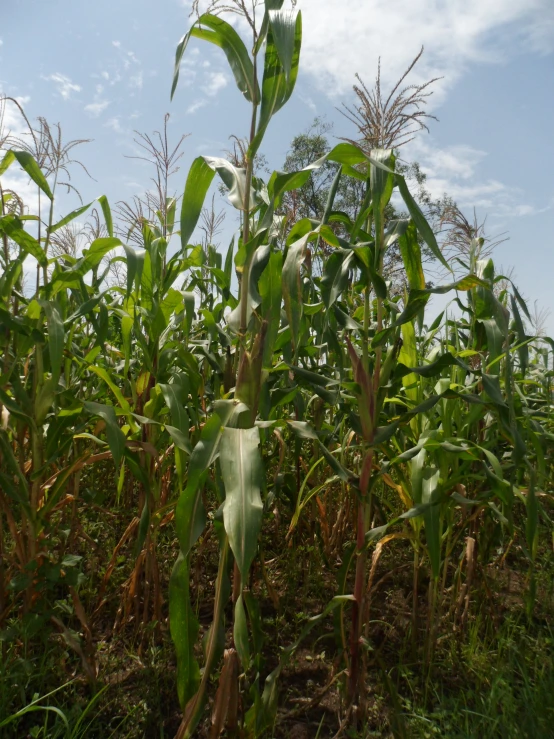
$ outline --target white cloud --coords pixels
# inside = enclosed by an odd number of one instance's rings
[[[540,207],[535,205],[525,204],[519,204],[510,208],[504,215],[510,217],[523,217],[540,215],[553,209],[554,207],[554,198],[553,196],[547,204],[547,205]]]
[[[545,13],[541,23],[535,24],[528,29],[527,34],[527,39],[533,50],[543,54],[551,53],[554,47],[554,5],[550,9],[550,14]]]
[[[466,65],[472,62],[500,62],[518,47],[545,51],[554,49],[554,3],[550,0],[410,0],[351,0],[345,5],[344,0],[302,0],[302,10],[306,32],[303,39],[302,68],[312,76],[317,86],[332,97],[340,96],[352,86],[356,72],[371,85],[376,71],[378,57],[382,56],[382,77],[386,85],[395,82],[424,44],[425,53],[413,74],[413,81],[420,81],[441,75],[446,78],[436,90],[443,93],[463,72]]]
[[[105,100],[101,100],[87,105],[84,108],[86,112],[90,114],[94,117],[98,117],[109,105],[109,101]]]
[[[195,84],[197,76],[197,72],[191,68],[182,68],[180,73],[179,80],[179,88],[185,88],[190,87]]]
[[[488,208],[499,205],[515,192],[499,181],[491,179],[484,180],[478,167],[486,156],[485,152],[464,144],[450,146],[442,149],[433,145],[433,140],[425,139],[417,138],[402,150],[402,158],[419,162],[422,172],[428,177],[424,185],[434,198],[439,198],[446,194],[450,196],[462,207],[479,207]]]
[[[465,144],[452,145],[441,149],[434,144],[432,137],[417,137],[400,151],[401,158],[419,162],[422,170],[430,179],[443,178],[450,180],[469,180],[475,176],[478,166],[487,156],[486,152]]]
[[[61,97],[65,100],[69,99],[74,92],[81,92],[81,86],[75,83],[67,76],[60,73],[55,73],[48,76],[43,76],[43,79],[49,81],[54,82]]]
[[[122,133],[124,129],[122,127],[120,123],[120,116],[115,116],[110,119],[104,124],[106,128],[111,128],[114,132],[118,133]]]
[[[402,157],[410,161],[417,161],[426,177],[425,187],[434,198],[440,198],[445,194],[453,198],[465,212],[477,207],[480,217],[490,216],[497,219],[515,218],[536,215],[549,211],[554,207],[554,196],[544,205],[544,198],[540,204],[535,203],[521,202],[524,194],[520,188],[509,186],[497,179],[487,177],[482,166],[487,154],[483,151],[465,144],[455,145],[442,149],[434,145],[431,136],[425,139],[417,138],[405,148]]]
[[[298,99],[312,111],[317,114],[318,108],[312,97],[308,95],[305,91],[299,91]]]
[[[206,93],[210,96],[215,96],[219,91],[227,86],[228,82],[228,77],[224,73],[220,72],[214,72],[207,75],[208,79],[206,89]]]
[[[117,48],[121,47],[121,42],[117,40],[113,41],[112,40],[112,45]]]
[[[200,49],[196,46],[192,48],[187,48],[184,56],[181,62],[181,69],[184,67],[189,67],[198,65],[200,62],[199,58],[200,56]],[[204,62],[202,62],[200,66],[204,66]]]
[[[130,88],[135,88],[141,90],[143,86],[143,74],[141,70],[139,73],[130,77],[129,84]]]
[[[486,155],[486,152],[474,148],[468,145],[456,145],[443,149],[439,149],[433,153],[433,173],[436,174],[440,172],[445,176],[454,177],[466,180],[472,177],[475,173],[476,168]]]
[[[207,105],[208,101],[205,99],[199,99],[192,103],[187,109],[186,113],[189,114],[193,114],[197,112],[199,110]]]

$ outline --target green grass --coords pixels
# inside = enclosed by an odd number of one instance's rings
[[[481,739],[541,739],[554,736],[554,634],[548,626],[534,627],[523,622],[508,621],[501,629],[494,642],[479,642],[474,638],[464,647],[462,659],[456,660],[456,649],[439,668],[439,675],[434,678],[428,688],[428,708],[417,698],[403,701],[407,737],[443,737],[451,739],[477,737]]]

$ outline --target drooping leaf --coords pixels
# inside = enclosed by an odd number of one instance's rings
[[[221,435],[221,421],[218,415],[214,415],[205,423],[200,439],[192,451],[189,467],[187,486],[178,499],[175,517],[177,534],[181,551],[187,557],[192,547],[202,533],[206,522],[206,515],[201,494],[201,486],[204,475],[218,454]]]
[[[198,19],[190,30],[179,42],[176,52],[171,97],[172,99],[177,86],[180,70],[181,61],[191,36],[207,41],[219,47],[224,51],[238,87],[249,102],[259,102],[259,89],[252,61],[241,38],[232,26],[220,17],[206,12]]]
[[[26,252],[35,258],[39,264],[43,267],[47,265],[47,257],[40,243],[25,230],[22,222],[16,215],[10,214],[0,218],[0,230],[4,233]]]
[[[49,199],[52,200],[53,196],[48,183],[38,164],[32,155],[26,151],[19,151],[13,150],[13,153],[19,164],[28,175]]]
[[[108,444],[117,470],[119,469],[123,456],[125,448],[125,436],[118,423],[114,407],[90,401],[84,403],[85,410],[92,415],[98,416],[104,420],[106,424],[106,432]]]
[[[238,429],[225,427],[223,431],[220,444],[220,461],[222,476],[225,488],[225,499],[223,507],[223,518],[230,545],[244,583],[247,581],[248,572],[257,550],[258,536],[261,524],[263,508],[260,492],[262,469],[259,448],[259,431],[257,427],[246,429]]]
[[[293,348],[296,349],[298,342],[300,325],[303,309],[303,296],[301,272],[301,268],[305,258],[306,247],[309,236],[308,234],[290,246],[283,266],[282,275],[283,281],[282,286],[285,309],[291,330],[293,344]]]
[[[293,10],[280,10],[272,10],[268,11],[269,26],[271,30],[271,35],[280,61],[284,71],[287,84],[290,80],[296,41],[296,31],[297,13]]]

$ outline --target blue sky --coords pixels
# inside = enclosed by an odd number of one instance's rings
[[[351,89],[356,71],[371,85],[380,55],[385,86],[395,81],[424,43],[426,52],[413,78],[414,82],[442,75],[431,101],[431,112],[439,118],[402,155],[420,161],[434,194],[450,193],[470,216],[474,207],[491,235],[507,231],[510,238],[496,253],[497,264],[513,269],[525,297],[552,311],[548,328],[554,332],[554,242],[554,145],[551,138],[554,115],[554,0],[298,0],[305,20],[301,70],[296,91],[289,105],[274,118],[263,146],[271,167],[281,166],[291,138],[319,115],[334,123],[336,136],[354,135],[349,123],[335,111],[338,104],[352,101]],[[150,132],[161,127],[164,113],[171,113],[170,132],[175,139],[186,132],[185,155],[173,185],[181,190],[191,161],[198,154],[221,155],[230,145],[229,134],[246,135],[250,110],[233,83],[222,52],[194,41],[188,49],[176,98],[170,104],[169,93],[175,45],[190,25],[188,0],[97,0],[93,3],[73,0],[11,0],[0,30],[0,91],[22,99],[28,115],[61,122],[65,138],[94,138],[78,154],[96,181],[75,170],[74,179],[85,201],[105,192],[113,204],[146,190],[150,173],[144,164],[124,157],[137,153],[132,130]],[[61,205],[66,210],[78,205],[69,197]]]

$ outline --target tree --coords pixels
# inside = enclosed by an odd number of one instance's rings
[[[303,217],[318,221],[322,219],[331,186],[339,165],[326,161],[322,166],[312,172],[310,179],[302,188],[284,194],[281,211],[287,222],[293,224]],[[284,172],[292,172],[303,168],[324,156],[332,149],[330,138],[334,125],[317,116],[310,126],[292,139],[283,167]],[[416,200],[436,233],[440,232],[444,218],[455,206],[453,199],[446,194],[439,198],[434,198],[426,187],[427,177],[418,162],[407,163],[397,162],[396,169],[406,177]],[[340,182],[333,210],[345,213],[353,222],[357,218],[364,194],[365,182],[349,177],[343,177]],[[402,259],[397,248],[388,251],[385,267],[386,278],[398,283],[398,289],[403,286],[403,274]],[[385,212],[387,222],[401,218],[407,218],[408,214],[390,202]],[[422,241],[420,245],[425,259],[430,262],[435,259]],[[343,228],[339,222],[333,226],[339,234]]]

